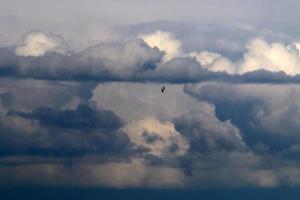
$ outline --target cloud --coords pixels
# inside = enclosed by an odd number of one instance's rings
[[[198,62],[203,66],[208,66],[212,64],[213,62],[221,56],[220,54],[206,51],[203,51],[199,53],[195,52],[191,52],[190,55],[191,57],[195,57]]]
[[[299,66],[300,62],[299,51],[298,46],[294,43],[286,46],[281,43],[273,43],[269,44],[264,40],[260,38],[257,38],[250,41],[247,46],[247,51],[244,57],[243,62],[237,71],[240,73],[257,70],[258,69],[262,69],[267,70],[272,72],[277,71],[283,71],[290,75],[300,74]]]
[[[5,99],[6,103],[0,108],[0,165],[4,167],[0,169],[1,185],[33,184],[48,186],[75,186],[84,187],[102,186],[122,188],[135,187],[166,188],[257,187],[272,187],[286,185],[299,185],[298,168],[299,162],[297,157],[299,138],[297,132],[298,128],[298,85],[242,84],[210,83],[192,84],[185,86],[182,92],[183,85],[167,85],[168,102],[159,92],[159,84],[143,83],[113,83],[99,84],[91,96],[90,91],[85,94],[73,88],[79,87],[79,83],[31,80],[17,80],[1,85],[0,90],[4,92],[1,100]],[[48,97],[54,101],[57,94],[66,97],[64,103],[53,103],[47,106],[48,101],[41,99],[35,107],[16,97],[16,93],[26,94],[21,91],[37,98],[49,92]],[[84,105],[73,102],[69,96],[76,97],[88,102]],[[11,91],[13,102],[9,105],[9,96],[6,91]],[[13,114],[7,115],[11,110],[16,110]],[[128,109],[121,109],[124,105],[128,105]],[[119,114],[126,119],[120,120]],[[148,107],[137,114],[144,107]],[[164,109],[167,113],[163,117]],[[46,178],[41,180],[41,175]],[[83,84],[81,89],[85,90]]]
[[[124,131],[128,134],[132,142],[137,145],[142,146],[149,150],[149,154],[161,157],[168,156],[177,156],[185,154],[189,148],[189,144],[186,139],[181,136],[181,134],[176,131],[172,122],[161,122],[156,119],[152,118],[147,118],[149,119],[145,119],[138,121],[133,121],[129,123],[124,127]]]
[[[164,54],[158,50],[160,49],[150,47],[140,39],[135,39],[117,43],[100,44],[90,47],[80,52],[69,55],[65,55],[55,52],[49,52],[42,56],[36,57],[26,57],[14,55],[11,49],[7,48],[0,48],[0,55],[5,58],[0,62],[0,73],[4,76],[44,79],[77,80],[100,80],[104,81],[113,80],[123,80],[136,79],[145,71],[154,69],[161,60]]]
[[[99,76],[99,73],[103,72],[107,72],[118,77],[127,77],[136,73],[141,73],[144,71],[155,68],[156,63],[159,63],[163,55],[157,48],[152,48],[148,46],[145,42],[140,39],[134,39],[119,43],[115,43],[101,44],[91,47],[90,47],[74,56],[70,58],[82,63],[80,64],[86,67],[76,66],[80,70],[84,70],[83,73],[87,72],[90,76],[95,73],[95,77]],[[86,71],[86,68],[91,71]]]
[[[300,61],[299,50],[299,46],[297,42],[294,42],[288,45],[279,42],[269,43],[262,38],[254,38],[249,41],[246,45],[246,52],[244,53],[242,58],[234,62],[227,58],[215,53],[206,51],[198,53],[196,52],[191,53],[190,55],[196,58],[198,62],[206,68],[211,71],[221,72],[223,71],[230,74],[242,74],[259,70],[265,70],[271,72],[283,72],[287,74],[292,76],[296,75],[300,73],[299,67]]]
[[[101,128],[109,130],[116,130],[123,126],[123,122],[112,112],[107,110],[103,110],[99,111],[92,108],[87,105],[81,105],[76,106],[78,107],[74,110],[68,110],[58,111],[48,107],[41,107],[35,110],[31,113],[22,112],[14,111],[10,111],[7,116],[18,116],[29,119],[33,120],[37,120],[41,125],[46,126],[52,126],[61,128],[74,129],[83,129],[81,130],[90,129],[94,129]]]
[[[198,23],[200,22],[174,22],[161,20],[147,23],[141,23],[129,26],[122,27],[120,31],[122,34],[127,33],[126,37],[131,37],[139,34],[146,35],[150,34],[158,30],[166,32],[172,33],[176,39],[180,41],[183,53],[198,52],[204,51],[215,52],[228,58],[231,60],[235,60],[241,57],[246,50],[246,45],[250,39],[258,37],[261,38],[266,38],[267,41],[285,43],[290,43],[296,40],[287,33],[280,32],[264,28],[258,28],[250,24],[241,23],[219,24],[213,24],[206,22]]]
[[[201,52],[198,52],[200,53],[194,52],[191,53],[187,56],[193,57],[197,60],[202,67],[210,71],[217,72],[225,72],[229,74],[235,74],[236,68],[235,64],[230,60],[228,58],[224,57],[219,54],[211,52],[205,51]]]
[[[296,72],[292,72],[281,67],[278,71],[273,69],[272,64],[271,57],[266,55],[268,50],[255,50],[256,46],[252,45],[253,49],[246,52],[243,59],[238,60],[234,62],[220,54],[204,51],[200,52],[184,53],[175,57],[168,61],[161,60],[165,54],[156,47],[152,48],[140,39],[130,39],[125,41],[100,44],[90,47],[80,52],[65,55],[55,52],[49,52],[42,56],[34,57],[27,57],[14,55],[13,48],[4,47],[0,49],[0,76],[5,77],[12,77],[21,79],[28,78],[53,80],[76,81],[88,81],[109,82],[113,81],[140,82],[147,82],[190,83],[210,81],[217,81],[239,83],[300,83],[300,76]],[[293,63],[293,61],[288,61],[292,54],[297,60],[299,56],[296,43],[286,46],[287,50],[284,54],[291,53],[284,62],[289,63]],[[257,68],[249,67],[250,63],[256,63]],[[282,52],[278,50],[274,50],[277,54]],[[297,70],[296,63],[292,69]],[[241,73],[244,68],[245,72]]]
[[[160,121],[167,121],[175,117],[178,117],[184,114],[188,114],[197,107],[206,108],[207,105],[199,102],[187,94],[183,93],[183,85],[175,84],[166,84],[167,92],[161,95],[160,90],[161,84],[157,83],[123,83],[112,82],[114,83],[98,84],[97,86],[93,91],[93,96],[91,100],[96,102],[104,108],[111,110],[127,122],[149,118],[154,118]],[[172,101],[168,100],[172,99]]]
[[[131,142],[128,136],[120,130],[123,125],[120,119],[110,111],[104,110],[99,110],[86,105],[78,105],[75,110],[65,110],[57,111],[50,108],[38,108],[32,112],[11,111],[7,111],[3,108],[1,112],[0,127],[1,131],[0,144],[1,142],[0,156],[19,155],[41,155],[46,157],[53,156],[68,158],[68,157],[84,155],[88,153],[92,154],[99,153],[103,155],[107,154],[116,155],[121,152],[129,155],[131,150]]]
[[[215,105],[216,109],[216,115],[221,121],[229,120],[237,127],[241,130],[243,137],[247,144],[251,146],[255,149],[255,146],[262,144],[266,145],[268,151],[279,152],[298,142],[299,138],[298,130],[299,126],[299,107],[297,102],[299,101],[299,87],[296,85],[271,85],[265,84],[261,85],[253,84],[240,85],[230,84],[207,83],[193,86],[186,86],[185,91],[200,100],[209,102]]]
[[[246,146],[240,134],[239,129],[234,126],[229,120],[223,122],[218,120],[215,116],[214,108],[211,108],[209,112],[201,112],[193,111],[192,113],[176,118],[174,122],[176,130],[182,134],[186,138],[187,138],[191,146],[190,151],[193,152],[206,153],[216,151],[241,151],[246,150]]]
[[[297,156],[298,151],[299,135],[297,130],[299,130],[299,108],[298,103],[300,94],[298,85],[247,84],[231,84],[210,82],[207,83],[185,85],[184,91],[192,96],[200,102],[204,101],[212,105],[213,110],[209,112],[195,111],[188,115],[184,115],[175,119],[174,123],[177,131],[187,138],[190,143],[190,151],[180,158],[180,166],[185,172],[188,178],[187,184],[196,185],[203,187],[216,187],[225,185],[228,187],[239,187],[242,185],[248,187],[277,187],[283,185],[295,186],[299,184],[298,173],[296,169],[300,165]],[[288,178],[292,175],[294,178]]]
[[[171,33],[167,32],[159,31],[155,31],[155,32],[145,35],[140,35],[139,37],[143,39],[149,46],[153,48],[156,47],[162,51],[163,51],[166,53],[164,57],[164,62],[168,61],[172,59],[181,55],[182,53],[181,46],[181,42],[174,37]]]
[[[23,36],[23,44],[18,46],[16,49],[16,54],[19,56],[24,56],[26,57],[31,56],[36,57],[45,55],[48,52],[56,52],[64,54],[68,52],[68,47],[66,43],[62,37],[58,35],[56,35],[52,33],[48,33],[46,34],[42,32],[29,32]]]
[[[71,82],[47,81],[27,79],[19,79],[19,80],[7,78],[0,78],[0,95],[3,106],[7,109],[10,109],[28,111],[32,110],[45,106],[56,109],[72,109],[76,108],[78,104],[82,103],[83,104],[88,103],[88,101],[92,95],[92,91],[97,84],[96,83],[86,82],[78,83],[80,82]]]

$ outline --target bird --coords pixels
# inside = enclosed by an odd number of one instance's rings
[[[163,86],[161,89],[161,93],[164,93],[166,88]]]

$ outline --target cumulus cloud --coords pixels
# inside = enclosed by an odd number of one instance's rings
[[[278,42],[270,43],[262,38],[254,38],[249,41],[246,45],[246,52],[244,53],[242,58],[234,62],[227,58],[215,53],[211,52],[199,52],[201,53],[194,52],[189,55],[196,57],[197,61],[205,67],[211,71],[224,71],[230,74],[242,74],[258,70],[264,70],[272,72],[279,72],[281,71],[289,75],[296,75],[300,73],[299,66],[300,62],[299,51],[299,46],[297,42],[286,45],[283,43]]]
[[[137,145],[142,146],[149,150],[150,154],[161,157],[168,156],[176,156],[183,155],[189,148],[189,144],[186,139],[181,136],[181,134],[176,131],[173,122],[161,122],[156,119],[152,118],[147,118],[149,119],[145,119],[138,121],[133,121],[129,123],[124,127],[124,131],[128,134],[132,142]]]
[[[176,130],[180,132],[183,136],[187,138],[190,143],[191,147],[191,151],[195,151],[201,153],[207,153],[207,152],[227,150],[228,151],[241,151],[246,149],[246,145],[245,145],[241,136],[238,128],[231,124],[229,120],[223,122],[215,117],[215,113],[212,107],[209,112],[193,112],[175,119],[175,126]]]
[[[207,185],[225,185],[234,187],[242,185],[248,186],[271,187],[276,187],[284,184],[291,185],[295,185],[299,184],[297,176],[298,172],[294,170],[300,165],[297,158],[299,138],[298,130],[299,122],[299,85],[293,85],[249,84],[237,84],[215,83],[212,82],[185,86],[185,92],[189,94],[200,101],[205,101],[211,104],[215,107],[215,114],[216,120],[211,120],[208,122],[201,122],[205,115],[197,114],[191,114],[175,120],[175,128],[187,138],[191,136],[190,145],[190,150],[199,151],[200,155],[192,152],[185,154],[181,163],[182,167],[189,176],[193,184],[201,184],[204,180]],[[214,121],[223,126],[230,121],[231,127],[226,134],[220,129],[216,129],[210,125]],[[240,134],[237,138],[234,129]],[[204,140],[206,132],[209,139]],[[288,178],[292,173],[295,178]],[[202,156],[201,152],[208,152]],[[211,128],[205,131],[206,126]],[[222,138],[219,144],[217,139]],[[223,138],[229,136],[230,140]],[[236,173],[241,174],[241,176],[236,176]],[[216,130],[217,135],[212,133]],[[216,167],[222,165],[222,168]],[[210,146],[207,144],[215,144]],[[289,163],[288,167],[285,165]]]
[[[300,60],[298,47],[296,42],[286,46],[284,43],[269,43],[264,40],[260,38],[257,38],[252,40],[246,45],[247,51],[244,56],[243,62],[239,68],[237,73],[242,73],[259,69],[263,69],[274,72],[275,71],[283,71],[288,74],[291,75],[299,74],[300,70],[299,69]]]
[[[94,91],[94,95],[92,99],[101,105],[110,109],[117,113],[129,122],[131,131],[141,139],[145,144],[147,139],[162,142],[164,141],[158,132],[153,129],[163,127],[164,121],[168,121],[175,118],[170,125],[174,126],[179,133],[188,139],[193,148],[208,152],[222,150],[241,150],[245,147],[239,131],[230,121],[223,122],[216,118],[214,107],[206,103],[199,102],[182,92],[183,85],[166,85],[168,92],[164,95],[158,93],[159,85],[155,84],[127,83],[112,83],[110,84],[99,84]],[[152,127],[147,123],[154,125],[150,132],[146,127]],[[170,99],[174,99],[167,104],[163,103]],[[197,145],[202,141],[203,145]],[[146,133],[144,135],[143,129]],[[167,133],[162,135],[168,135]]]
[[[3,166],[0,171],[1,184],[14,185],[18,183],[58,186],[103,186],[123,188],[132,187],[152,187],[156,188],[175,187],[200,188],[211,187],[272,187],[284,185],[299,185],[297,147],[300,140],[297,133],[299,116],[297,103],[299,90],[297,85],[289,85],[204,83],[185,86],[183,94],[183,85],[167,86],[168,93],[161,95],[158,84],[122,83],[99,84],[93,92],[85,94],[72,88],[80,86],[70,82],[52,82],[54,86],[44,81],[32,80],[18,80],[13,84],[8,82],[0,87],[2,92],[1,100],[5,102],[0,110],[0,162]],[[17,93],[28,90],[27,94],[37,97],[45,94],[37,90],[54,91],[48,94],[49,98],[55,100],[55,95],[66,96],[64,103],[53,103],[47,107],[48,101],[42,99],[34,106],[19,98],[15,98]],[[74,103],[69,96],[75,96],[83,100],[86,98],[89,104]],[[142,107],[149,107],[138,114],[126,115],[130,112],[137,113]],[[129,109],[120,109],[130,101]],[[167,111],[165,115],[161,117],[162,110]],[[46,179],[39,179],[42,174]],[[169,95],[167,99],[163,99],[165,95]],[[66,92],[69,85],[70,93]],[[12,97],[6,92],[11,91]],[[13,99],[11,105],[8,99]],[[121,120],[119,115],[126,120]]]
[[[186,53],[203,51],[216,52],[232,60],[234,60],[242,56],[246,50],[245,46],[250,39],[257,37],[266,38],[268,41],[285,43],[285,42],[289,43],[294,40],[289,34],[267,29],[263,29],[247,24],[239,23],[221,24],[201,23],[197,23],[166,21],[161,20],[147,23],[141,23],[129,26],[123,27],[122,32],[130,32],[129,36],[140,34],[147,35],[158,30],[171,33],[181,42],[182,52]]]
[[[130,39],[124,41],[99,44],[88,48],[80,52],[66,55],[56,52],[47,52],[43,55],[36,57],[31,56],[27,57],[15,55],[12,48],[5,47],[0,49],[0,76],[7,77],[27,78],[57,80],[92,81],[117,81],[144,82],[148,81],[157,82],[185,83],[211,81],[216,81],[246,83],[300,83],[300,77],[296,71],[292,73],[291,68],[285,70],[281,64],[277,71],[272,67],[274,62],[270,56],[267,56],[267,48],[261,48],[264,50],[258,50],[259,46],[254,45],[252,40],[249,44],[248,51],[244,54],[244,58],[234,61],[220,54],[207,51],[196,52],[177,54],[169,60],[164,60],[164,52],[155,46],[152,49],[146,42],[141,39]],[[296,70],[297,60],[299,56],[296,43],[286,46],[288,57],[284,60],[289,64],[294,63],[293,70]],[[291,58],[295,59],[295,63],[288,61]],[[282,51],[273,50],[279,55]],[[267,46],[265,41],[259,40]],[[262,67],[254,67],[253,62],[257,66]],[[278,45],[269,45],[275,46],[277,50]]]
[[[225,72],[229,74],[235,74],[236,68],[235,64],[230,60],[227,58],[220,55],[221,54],[205,51],[197,53],[198,52],[193,52],[188,55],[191,57],[195,57],[196,59],[202,67],[209,70],[209,71],[218,72]]]
[[[104,71],[110,72],[114,75],[122,77],[134,74],[135,73],[140,73],[146,70],[155,68],[155,64],[160,62],[163,55],[157,48],[153,48],[149,47],[146,43],[139,39],[134,39],[119,43],[114,43],[102,44],[91,47],[81,52],[77,55],[72,57],[76,60],[76,59],[91,70],[91,73],[96,73],[96,77],[100,71],[106,72]]]
[[[63,53],[61,54],[67,53],[68,49],[67,45],[63,38],[61,36],[53,34],[53,33],[33,32],[29,32],[23,36],[23,43],[16,48],[16,54],[20,56],[24,56],[26,57],[31,56],[36,57],[45,55],[48,52],[54,52]]]
[[[175,58],[168,62],[158,65],[155,71],[151,72],[152,73],[148,75],[154,80],[160,81],[177,82],[184,82],[188,80],[191,81],[195,81],[201,77],[206,76],[207,76],[207,71],[201,67],[198,62],[197,63],[195,59],[185,57],[187,58]]]
[[[204,51],[199,53],[195,52],[191,52],[190,55],[191,57],[195,57],[198,62],[203,66],[208,66],[212,64],[213,62],[221,56],[220,54],[207,51]]]
[[[185,91],[202,101],[212,102],[216,107],[216,114],[220,120],[229,120],[242,131],[243,137],[249,145],[253,147],[264,143],[268,149],[272,151],[280,151],[283,149],[288,148],[299,141],[299,135],[297,130],[299,129],[299,106],[297,102],[299,101],[299,87],[296,85],[260,85],[250,84],[242,85],[226,84],[209,83],[192,86],[186,86]]]
[[[86,105],[78,105],[75,110],[54,110],[50,108],[38,108],[32,112],[10,111],[5,109],[1,110],[1,121],[0,125],[1,133],[0,141],[1,145],[0,152],[1,156],[7,156],[16,154],[29,155],[57,156],[61,157],[78,156],[88,153],[115,154],[122,151],[125,153],[130,151],[131,143],[128,135],[120,131],[123,125],[120,119],[110,111],[104,110],[99,110]],[[19,126],[26,125],[30,127],[28,130]]]
[[[141,145],[133,142],[128,134],[122,129],[124,125],[120,118],[111,111],[97,105],[93,102],[89,105],[66,106],[65,103],[51,104],[51,107],[46,107],[47,101],[42,100],[36,104],[44,104],[44,107],[34,107],[21,99],[13,97],[13,104],[5,104],[5,107],[0,107],[0,163],[5,165],[9,163],[10,167],[2,168],[0,185],[6,184],[17,185],[19,181],[25,184],[36,184],[48,186],[103,186],[123,188],[132,187],[151,187],[155,188],[172,187],[183,187],[185,176],[181,169],[170,165],[149,163],[149,159],[155,159],[148,156],[149,152],[145,146],[142,151]],[[55,82],[56,83],[32,80],[21,80],[10,83],[3,84],[1,90],[5,93],[9,90],[14,97],[18,92],[29,90],[29,95],[38,98],[44,90],[54,92],[47,95],[50,99],[57,93],[65,97],[68,104],[73,104],[72,100],[68,100],[68,96],[78,96],[89,99],[90,95],[85,96],[81,92],[73,91],[74,83]],[[162,154],[176,157],[186,152],[187,141],[175,130],[171,122],[163,123],[153,119],[156,125],[161,125],[157,128],[153,127],[160,134],[170,134],[168,138],[162,135],[165,139],[160,150]],[[156,142],[151,135],[141,134],[148,144]],[[11,98],[4,95],[0,99],[7,101]],[[25,110],[10,110],[22,107]],[[70,92],[67,92],[67,86],[70,86]],[[46,179],[40,180],[41,174]],[[36,92],[29,89],[35,87]],[[81,182],[73,181],[79,178]],[[167,131],[173,130],[174,134]]]
[[[257,32],[258,35],[250,34],[248,39],[244,40],[249,42],[244,44],[244,50],[241,58],[234,61],[230,58],[223,56],[219,53],[217,53],[210,51],[203,51],[197,52],[197,51],[176,53],[176,57],[185,56],[187,55],[195,58],[200,63],[202,67],[215,72],[225,72],[231,74],[242,74],[253,71],[258,70],[264,70],[272,72],[277,72],[282,71],[289,75],[294,75],[299,74],[298,65],[299,67],[299,43],[296,41],[286,45],[284,42],[279,42],[275,40],[275,42],[269,42],[263,38],[266,37],[272,41],[274,41],[274,37],[278,37],[277,40],[283,41],[277,36],[281,35],[279,34],[271,36],[271,32],[266,30],[260,34],[254,28],[250,28],[240,25],[241,26],[232,27],[230,28],[235,28],[240,31],[251,32]],[[152,33],[154,34],[149,34],[149,37],[154,38],[159,38],[159,34]],[[170,24],[166,23],[166,27],[172,27]],[[157,27],[161,27],[159,23],[157,23]],[[263,37],[258,37],[256,36],[261,35]],[[217,41],[221,41],[221,39],[217,39]],[[151,46],[151,42],[147,43]],[[172,29],[175,33],[177,31]],[[176,40],[181,43],[179,39]],[[177,24],[171,24],[175,26]],[[223,39],[223,41],[229,41]]]
[[[101,111],[93,109],[87,105],[79,104],[75,110],[68,110],[58,111],[48,107],[41,107],[35,110],[31,113],[22,112],[18,111],[10,111],[7,116],[14,116],[14,115],[29,119],[36,120],[43,126],[52,126],[61,128],[74,129],[94,129],[101,128],[111,130],[116,130],[123,126],[123,122],[112,112],[107,110],[101,110]]]
[[[181,46],[181,42],[174,37],[171,33],[162,31],[155,31],[155,32],[148,34],[144,35],[140,35],[140,39],[141,37],[149,46],[153,48],[156,47],[165,52],[164,60],[165,62],[170,60],[181,55],[182,53]]]
[[[1,60],[0,67],[4,76],[12,76],[44,79],[83,80],[108,80],[137,79],[144,72],[148,70],[153,70],[161,60],[164,54],[157,48],[151,48],[142,39],[135,39],[116,43],[101,44],[88,48],[83,51],[69,55],[65,55],[55,52],[49,52],[42,56],[36,57],[32,57],[14,56],[10,48],[2,48],[0,53],[5,59]]]
[[[88,101],[92,96],[92,91],[97,85],[96,83],[86,82],[81,83],[77,82],[63,82],[47,81],[27,79],[19,79],[19,80],[7,78],[2,78],[0,81],[0,95],[3,106],[7,109],[10,109],[28,111],[32,110],[45,106],[56,109],[72,109],[76,108],[78,104],[83,104],[88,103]]]

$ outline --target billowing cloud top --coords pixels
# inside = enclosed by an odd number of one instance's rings
[[[240,59],[234,60],[219,53],[208,51],[200,51],[184,52],[182,48],[182,43],[172,33],[161,31],[157,31],[147,34],[139,34],[138,37],[132,36],[132,38],[116,42],[98,44],[78,52],[68,53],[67,45],[62,37],[51,33],[32,32],[25,34],[23,44],[15,48],[15,53],[12,48],[4,47],[0,49],[0,53],[3,58],[0,62],[0,76],[22,78],[47,79],[70,80],[116,81],[143,82],[147,81],[181,83],[201,82],[210,80],[214,81],[235,82],[248,83],[246,82],[297,83],[300,81],[299,76],[299,61],[300,56],[297,42],[293,42],[288,45],[278,42],[274,43],[270,43],[261,38],[256,38],[249,40],[245,47],[245,51]]]
[[[62,37],[51,33],[46,34],[41,32],[30,32],[23,36],[23,44],[17,47],[16,50],[16,55],[23,56],[27,57],[30,56],[36,57],[45,55],[48,52],[56,52],[61,53],[63,54],[67,52],[67,45]]]
[[[164,60],[165,62],[170,60],[176,57],[180,56],[181,52],[181,42],[174,38],[174,37],[171,33],[167,32],[160,31],[156,31],[156,32],[147,35],[143,35],[139,36],[151,47],[156,47],[165,52]]]

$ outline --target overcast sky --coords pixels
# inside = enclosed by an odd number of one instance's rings
[[[297,25],[298,21],[298,16],[299,4],[296,0],[280,1],[276,2],[269,0],[260,1],[258,0],[249,1],[229,0],[188,0],[184,1],[174,0],[167,0],[161,1],[157,0],[149,1],[141,0],[115,1],[103,0],[99,1],[95,0],[88,0],[84,1],[76,0],[62,0],[58,2],[54,1],[38,0],[28,0],[25,2],[14,0],[9,1],[1,0],[0,17],[0,24],[2,37],[5,37],[5,43],[15,43],[21,34],[28,31],[34,30],[50,32],[55,32],[64,36],[66,40],[70,41],[77,40],[82,41],[107,38],[111,34],[107,29],[112,26],[126,25],[163,20],[179,22],[192,22],[202,24],[218,25],[223,24],[243,24],[253,26],[261,29],[264,28],[271,29],[276,32],[282,32],[296,37],[300,34],[300,30]]]
[[[274,1],[268,0],[260,1],[256,0],[252,1],[226,0],[189,0],[185,1],[175,0],[167,0],[161,1],[155,0],[150,2],[145,0],[129,0],[125,2],[116,0],[113,1],[105,0],[98,1],[94,0],[81,1],[77,0],[63,0],[59,2],[42,0],[29,0],[25,3],[21,3],[17,0],[7,1],[1,0],[1,13],[4,15],[10,15],[23,18],[24,21],[32,20],[32,27],[35,22],[47,22],[51,24],[50,22],[67,25],[76,24],[81,21],[86,22],[96,21],[100,23],[115,24],[128,24],[158,20],[190,21],[193,22],[218,23],[231,22],[250,23],[254,25],[259,25],[269,27],[276,27],[281,28],[293,27],[297,21],[297,13],[299,6],[296,0],[281,1],[274,3]]]

